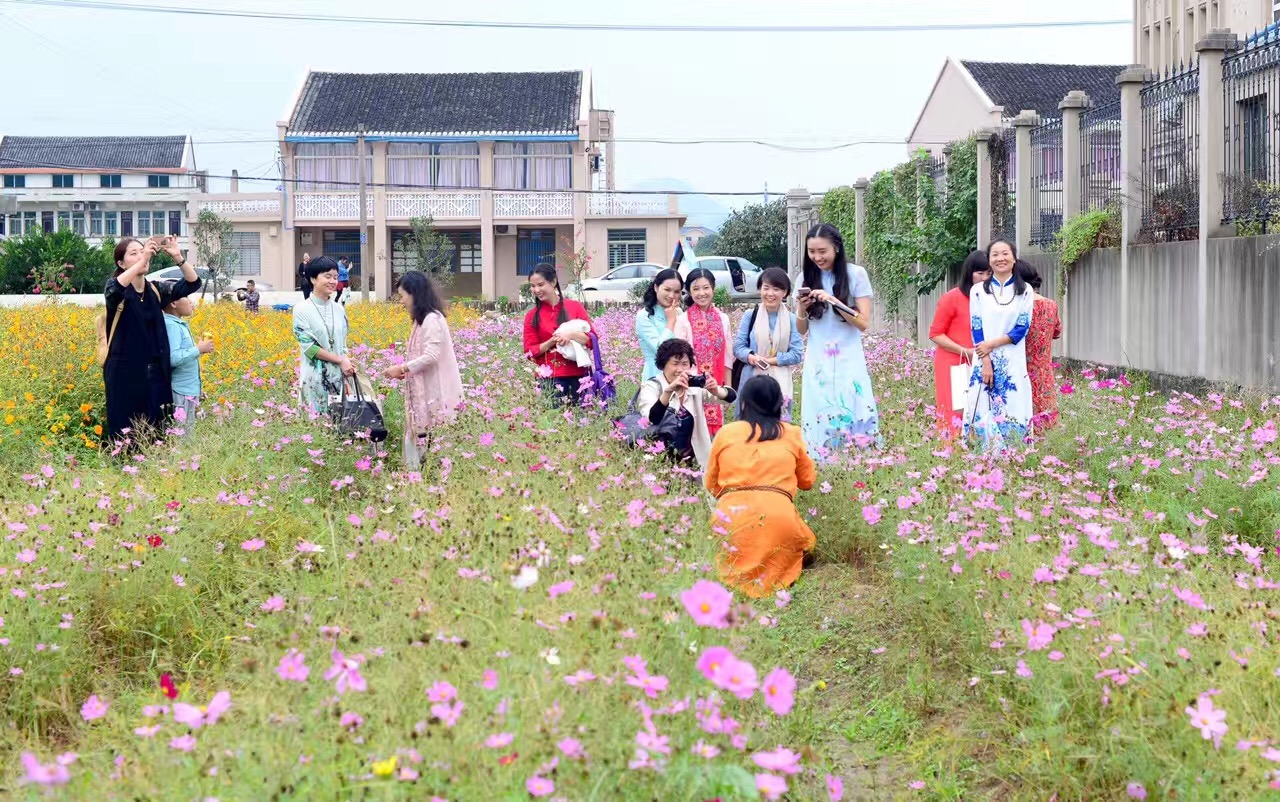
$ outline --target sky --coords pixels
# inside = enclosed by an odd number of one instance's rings
[[[23,135],[83,135],[192,134],[198,167],[215,175],[276,176],[275,123],[283,118],[307,71],[450,72],[590,69],[597,107],[615,110],[617,137],[693,139],[726,137],[758,139],[791,147],[829,146],[863,139],[900,140],[805,153],[757,145],[677,145],[618,143],[616,161],[618,188],[783,194],[794,186],[816,191],[848,184],[906,159],[905,140],[947,56],[992,61],[1128,64],[1132,59],[1131,26],[954,32],[776,33],[702,33],[473,30],[193,17],[154,13],[37,7],[0,0],[0,43],[14,80],[0,114],[0,133]],[[141,5],[266,9],[302,13],[477,20],[682,24],[786,25],[949,23],[1131,19],[1132,0],[968,0],[594,0],[476,0],[455,4],[382,0],[128,0]],[[710,196],[682,201],[691,223],[718,226],[729,210],[761,198],[754,196]],[[242,183],[241,191],[269,191],[274,185]],[[225,181],[212,180],[210,191],[226,191]]]

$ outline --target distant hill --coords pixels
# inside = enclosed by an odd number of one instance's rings
[[[704,226],[713,230],[718,230],[732,210],[717,197],[694,195],[680,195],[678,199],[680,211],[688,217],[686,225],[695,226]],[[694,189],[687,182],[673,178],[656,178],[632,183],[621,188],[626,190],[647,191],[669,190],[686,191]]]

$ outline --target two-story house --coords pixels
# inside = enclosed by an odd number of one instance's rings
[[[260,265],[256,276],[280,288],[295,286],[296,267],[304,254],[348,257],[363,275],[373,274],[376,295],[382,298],[406,264],[394,245],[409,232],[411,219],[429,216],[455,246],[453,296],[517,297],[521,285],[539,262],[556,262],[584,247],[590,255],[592,275],[625,261],[666,260],[674,250],[683,221],[673,197],[613,193],[613,112],[594,108],[589,72],[436,74],[369,74],[308,72],[278,132],[284,170],[281,193],[205,195],[194,203],[229,218],[236,228],[243,265],[247,247]],[[369,252],[361,249],[358,142],[364,143]],[[364,269],[365,252],[373,258],[372,270]]]
[[[36,229],[51,232],[71,228],[94,244],[127,236],[144,237],[163,234],[179,237],[180,247],[188,248],[187,212],[190,200],[201,191],[202,176],[196,172],[190,137],[186,136],[36,137],[6,136],[0,139],[0,198],[4,198],[5,213],[0,215],[0,236],[15,237]]]
[[[1134,0],[1133,49],[1133,63],[1143,65],[1159,74],[1164,74],[1180,66],[1194,63],[1196,56],[1195,45],[1215,29],[1225,29],[1237,34],[1241,40],[1280,21],[1280,0]]]

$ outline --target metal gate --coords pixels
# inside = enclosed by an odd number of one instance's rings
[[[522,228],[518,230],[517,243],[517,276],[530,276],[537,265],[544,262],[556,265],[555,229],[530,229]]]
[[[361,248],[359,231],[350,230],[324,231],[323,242],[323,255],[336,260],[345,257],[351,262],[352,287],[358,286],[353,276],[363,276],[359,269],[361,264]]]

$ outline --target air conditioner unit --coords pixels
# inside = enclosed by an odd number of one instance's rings
[[[82,212],[85,210],[85,203],[81,202],[72,203],[71,207],[73,211]]]
[[[88,204],[91,211],[96,210],[100,210],[102,205],[101,203],[97,202],[91,202]]]
[[[512,226],[503,224],[495,226],[495,234],[503,236],[508,236],[515,235],[517,230]]]

